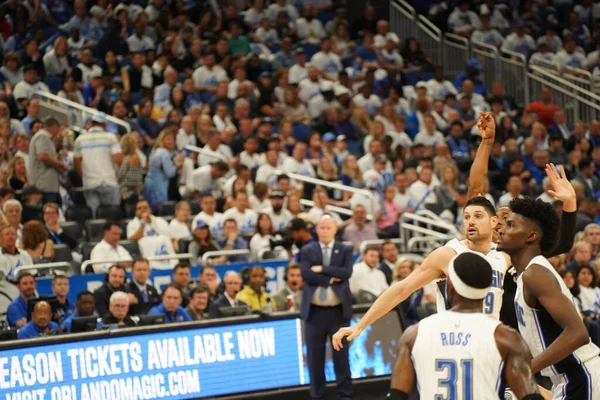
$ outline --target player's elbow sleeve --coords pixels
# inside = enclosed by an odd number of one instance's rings
[[[408,400],[409,396],[408,394],[402,391],[395,389],[390,389],[386,397],[387,400]],[[533,399],[536,400],[538,399]]]
[[[544,397],[540,394],[530,394],[523,397],[523,400],[544,400]]]

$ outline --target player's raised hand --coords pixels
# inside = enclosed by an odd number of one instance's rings
[[[345,327],[341,328],[333,335],[332,339],[332,343],[335,350],[339,350],[343,348],[343,338],[346,337],[348,341],[351,341],[362,333],[362,330],[359,330],[355,325],[350,327]]]
[[[477,125],[480,135],[482,139],[494,139],[495,135],[495,131],[496,127],[495,120],[491,113],[480,112],[480,118],[478,121]]]
[[[575,190],[567,178],[564,168],[561,166],[557,168],[554,164],[547,164],[545,170],[553,189],[548,191],[549,194],[564,202],[568,200],[576,198]]]

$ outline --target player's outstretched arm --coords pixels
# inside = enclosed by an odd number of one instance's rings
[[[590,339],[582,319],[570,299],[563,294],[554,274],[542,266],[532,265],[523,274],[524,293],[526,298],[536,298],[542,306],[560,326],[563,330],[556,340],[532,361],[532,371],[536,373],[566,358],[580,347],[589,343]]]
[[[495,121],[493,116],[489,113],[481,112],[480,118],[477,124],[482,140],[477,150],[475,158],[471,167],[471,171],[469,177],[469,187],[468,198],[470,199],[484,194],[485,182],[487,175],[489,158],[493,147],[495,135]]]
[[[423,262],[420,266],[416,269],[404,280],[389,287],[371,306],[367,312],[355,326],[342,328],[332,336],[333,347],[337,350],[343,347],[342,341],[344,337],[348,337],[348,342],[359,336],[363,330],[387,313],[407,298],[411,294],[415,291],[425,286],[434,280],[445,275],[448,263],[455,254],[454,250],[446,247],[442,247],[433,251]]]
[[[418,324],[411,326],[401,335],[398,347],[398,352],[392,373],[391,380],[390,389],[409,394],[412,392],[415,381],[415,373],[411,355],[413,346],[417,336],[418,330]]]
[[[539,394],[538,386],[531,368],[531,361],[532,357],[526,344],[522,339],[518,332],[507,326],[502,324],[497,327],[494,335],[498,349],[505,363],[505,372],[506,380],[510,388],[519,399],[532,394]]]
[[[542,254],[546,257],[551,257],[568,252],[572,248],[576,231],[576,213],[577,207],[575,190],[567,178],[564,168],[561,166],[557,168],[553,163],[546,165],[546,173],[553,189],[549,191],[549,194],[563,202],[563,210],[561,222],[559,243],[552,251]]]

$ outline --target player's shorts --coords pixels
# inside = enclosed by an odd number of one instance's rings
[[[557,376],[551,379],[553,384],[552,389],[552,400],[570,399],[585,400],[600,400],[600,355],[586,362],[581,370],[570,373]]]

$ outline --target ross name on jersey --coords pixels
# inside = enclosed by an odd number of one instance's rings
[[[471,338],[471,334],[466,334],[462,332],[441,332],[440,334],[442,346],[460,346],[464,347],[468,345],[469,339]]]

